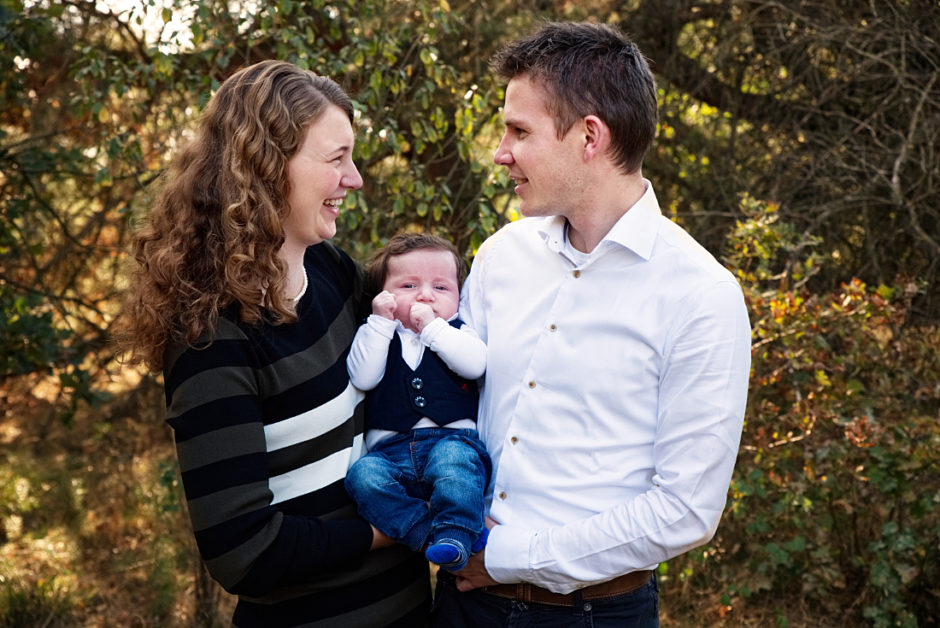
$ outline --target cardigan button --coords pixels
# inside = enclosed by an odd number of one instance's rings
[[[423,379],[419,377],[414,377],[410,382],[413,389],[417,390],[421,390],[424,385]]]
[[[427,403],[426,399],[422,396],[419,396],[415,397],[414,402],[415,406],[419,408],[424,408],[427,404]]]

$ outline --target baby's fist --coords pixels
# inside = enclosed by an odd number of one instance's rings
[[[416,331],[420,333],[426,325],[436,317],[431,307],[425,303],[414,303],[411,308],[410,312],[411,322]]]
[[[373,314],[386,318],[390,320],[394,320],[394,315],[396,307],[396,300],[394,295],[390,292],[382,290],[372,301],[372,310]]]

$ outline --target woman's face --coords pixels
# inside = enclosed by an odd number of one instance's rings
[[[300,250],[333,237],[336,232],[335,222],[347,192],[362,187],[362,179],[352,159],[354,136],[351,124],[344,111],[335,105],[330,105],[319,118],[306,129],[302,143],[296,154],[289,159],[287,165],[290,193],[287,199],[289,211],[284,221],[285,240],[284,247],[289,250]]]

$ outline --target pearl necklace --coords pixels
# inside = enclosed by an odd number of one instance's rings
[[[292,300],[295,304],[302,298],[306,291],[308,287],[308,279],[306,271],[304,269],[303,279],[303,283],[299,292]]]

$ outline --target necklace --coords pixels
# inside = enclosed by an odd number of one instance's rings
[[[299,292],[292,300],[295,304],[299,301],[305,293],[308,287],[308,278],[305,270],[304,270],[302,287]]]

